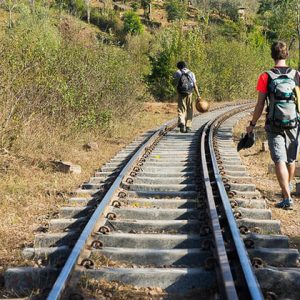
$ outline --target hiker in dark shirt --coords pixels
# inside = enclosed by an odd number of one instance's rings
[[[294,177],[295,169],[295,160],[297,160],[299,139],[299,126],[297,102],[295,95],[295,91],[299,86],[299,72],[290,68],[286,64],[286,59],[288,56],[288,48],[284,42],[279,41],[274,43],[271,48],[271,54],[274,61],[275,65],[271,70],[260,75],[257,86],[258,98],[252,119],[247,129],[248,134],[252,132],[258,120],[262,114],[265,104],[267,104],[267,114],[265,128],[272,160],[275,164],[276,175],[282,192],[282,200],[275,207],[286,209],[293,209],[293,201],[291,197],[293,186],[292,181]]]
[[[174,75],[173,80],[174,78],[174,84],[177,88],[178,96],[178,125],[181,133],[191,132],[192,121],[193,115],[193,107],[192,92],[195,90],[198,98],[200,99],[200,94],[196,83],[196,79],[194,73],[190,71],[187,67],[186,62],[181,61],[176,64],[178,69]]]

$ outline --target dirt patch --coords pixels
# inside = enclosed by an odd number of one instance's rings
[[[89,280],[83,279],[79,286],[84,295],[84,299],[91,297],[98,299],[110,299],[114,300],[119,299],[117,300],[133,299],[137,300],[160,299],[164,299],[164,295],[166,294],[162,289],[149,287],[144,288],[140,288],[135,286],[130,285],[126,285],[115,281],[112,282],[108,282],[104,280]]]
[[[99,280],[87,279],[83,278],[80,283],[78,288],[80,293],[84,296],[84,299],[115,300],[126,300],[130,299],[135,300],[183,300],[187,299],[192,300],[200,299],[199,298],[201,294],[201,299],[205,299],[209,300],[215,299],[215,291],[211,290],[201,291],[196,290],[182,297],[176,294],[171,294],[160,288],[156,287],[139,287],[131,285],[126,285],[122,283],[115,281],[110,282],[103,280]]]
[[[264,128],[264,121],[265,117],[263,116],[259,122],[257,123],[256,132],[257,139],[255,145],[249,149],[241,150],[240,153],[241,158],[248,171],[253,178],[257,188],[266,198],[268,202],[268,205],[272,212],[272,218],[281,221],[281,228],[282,234],[289,236],[291,247],[296,248],[300,251],[300,197],[292,194],[294,201],[294,210],[290,211],[276,208],[275,204],[281,200],[281,191],[275,175],[268,173],[268,167],[272,162],[269,151],[266,152],[262,151],[262,144],[266,139]],[[236,141],[240,138],[241,134],[245,132],[246,127],[251,119],[251,116],[245,118],[236,125],[234,129],[234,138]],[[300,179],[295,178],[299,181]]]
[[[131,268],[135,269],[140,268],[140,269],[155,268],[164,268],[162,269],[169,268],[188,268],[188,266],[186,265],[181,265],[177,264],[171,265],[165,265],[147,264],[143,264],[133,263],[126,261],[118,261],[114,260],[107,256],[100,253],[94,253],[92,256],[92,261],[94,262],[94,266],[96,269],[104,267],[108,267],[127,268]],[[203,264],[196,264],[192,266],[195,267],[203,267]]]
[[[58,28],[65,40],[76,41],[74,42],[79,41],[86,46],[91,47],[94,45],[97,40],[97,35],[101,33],[102,34],[104,34],[95,26],[91,26],[82,21],[80,21],[74,17],[67,15],[62,15],[60,22],[58,25]]]

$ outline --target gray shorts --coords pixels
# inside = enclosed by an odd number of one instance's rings
[[[276,132],[267,130],[267,136],[271,157],[274,163],[280,162],[293,163],[297,158],[298,153],[299,137],[298,128],[283,130]]]

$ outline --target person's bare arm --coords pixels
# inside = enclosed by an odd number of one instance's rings
[[[196,81],[194,84],[194,89],[197,95],[198,99],[200,99],[200,94]]]
[[[257,121],[258,121],[262,114],[264,108],[265,102],[267,95],[268,94],[259,92],[258,94],[258,98],[254,111],[253,116],[251,122],[254,126],[249,125],[246,129],[248,134],[249,133],[252,132],[254,128]]]

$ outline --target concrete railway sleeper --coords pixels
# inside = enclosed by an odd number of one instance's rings
[[[271,219],[271,214],[241,162],[232,144],[232,127],[238,119],[244,116],[245,112],[236,115],[236,111],[244,111],[248,106],[242,105],[236,108],[228,107],[209,112],[194,119],[192,133],[182,134],[174,127],[174,121],[161,127],[158,131],[145,134],[122,151],[76,191],[77,195],[69,200],[70,207],[61,208],[56,218],[49,221],[43,233],[36,235],[34,248],[23,249],[23,256],[40,262],[41,268],[16,268],[7,270],[5,277],[6,288],[21,296],[30,294],[33,289],[41,289],[40,299],[84,299],[84,291],[78,285],[81,280],[97,280],[116,281],[136,287],[158,287],[163,291],[157,298],[149,296],[144,299],[187,299],[263,299],[260,286],[268,299],[282,299],[291,286],[300,280],[298,265],[299,252],[288,248],[288,237],[280,235],[280,222]],[[290,298],[299,299],[299,291],[295,288]],[[235,230],[230,228],[228,213],[234,221]],[[233,240],[234,232],[238,234],[238,244]],[[241,254],[246,247],[249,253]],[[279,288],[286,289],[280,295]],[[111,293],[108,298],[115,299]]]

